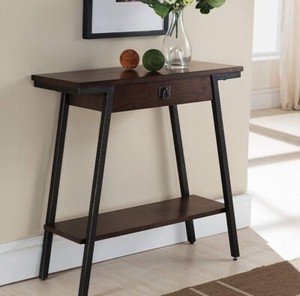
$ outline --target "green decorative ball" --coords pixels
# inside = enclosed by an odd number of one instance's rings
[[[150,49],[144,53],[142,60],[143,65],[147,70],[151,72],[155,72],[161,69],[164,65],[165,61],[164,56],[161,51],[160,51],[156,49]]]

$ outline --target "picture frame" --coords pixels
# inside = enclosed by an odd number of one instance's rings
[[[83,38],[86,39],[112,38],[119,37],[145,36],[162,35],[166,34],[168,27],[168,17],[161,18],[147,5],[137,0],[84,0],[83,21]]]

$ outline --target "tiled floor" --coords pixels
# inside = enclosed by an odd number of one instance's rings
[[[252,112],[250,127],[249,150],[248,190],[253,194],[252,225],[252,229],[262,236],[277,253],[285,259],[291,259],[300,257],[300,112],[292,111],[282,111],[279,109],[271,109],[267,110],[261,110]]]

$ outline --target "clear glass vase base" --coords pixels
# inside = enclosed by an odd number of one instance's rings
[[[190,57],[184,57],[184,56],[181,49],[177,48],[173,48],[175,49],[170,50],[166,63],[166,66],[168,69],[175,70],[187,69],[190,61]]]
[[[176,62],[177,61],[173,61],[171,64],[167,64],[165,65],[167,69],[172,70],[188,70],[188,64],[184,64],[180,61]]]

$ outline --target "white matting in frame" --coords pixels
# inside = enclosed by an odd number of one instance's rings
[[[163,35],[167,29],[167,19],[161,19],[149,6],[138,1],[96,0],[85,0],[85,5],[84,20],[86,26],[86,23],[90,22],[89,30],[88,35],[85,31],[86,38],[97,38],[130,36]]]

